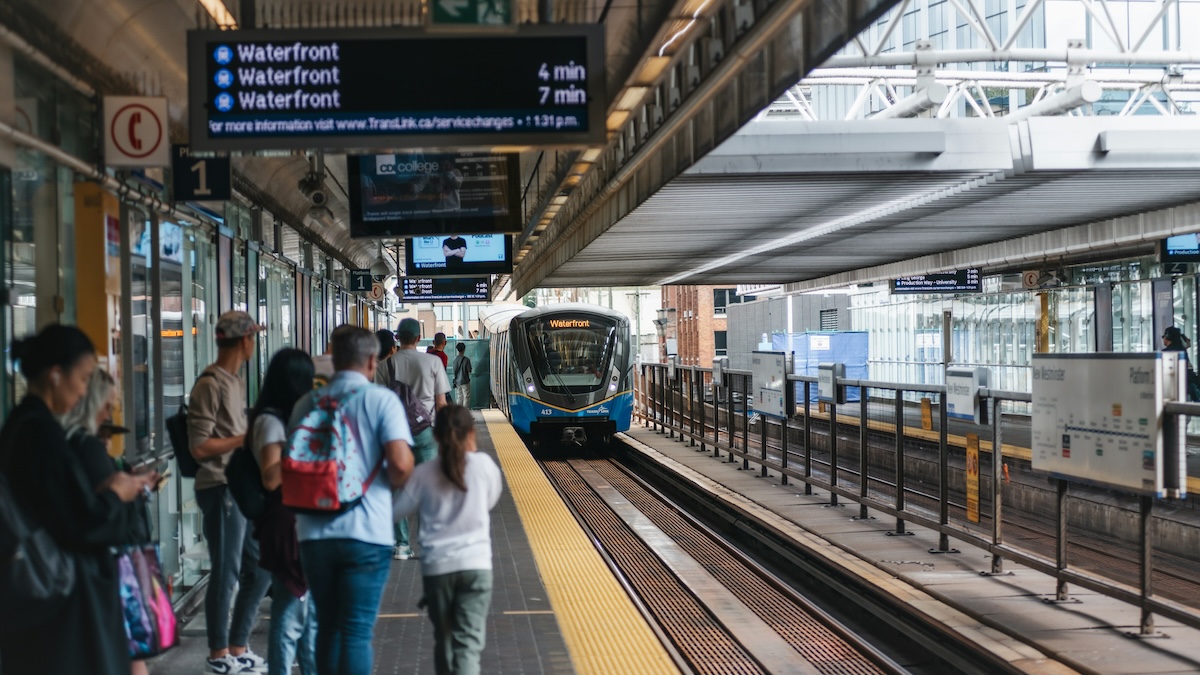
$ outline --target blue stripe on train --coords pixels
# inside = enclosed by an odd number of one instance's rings
[[[632,392],[625,392],[603,402],[578,411],[566,411],[545,405],[519,394],[509,394],[509,407],[512,425],[521,433],[529,434],[531,423],[541,418],[582,419],[610,419],[616,423],[617,432],[629,431],[631,423],[634,400]]]

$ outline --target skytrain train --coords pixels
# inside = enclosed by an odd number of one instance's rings
[[[552,447],[607,446],[615,433],[629,430],[633,408],[633,365],[629,320],[624,315],[599,306],[571,303],[538,308],[495,306],[482,310],[480,317],[490,337],[491,361],[490,381],[493,397],[517,430],[543,448]]]

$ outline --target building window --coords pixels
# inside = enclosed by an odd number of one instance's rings
[[[714,289],[714,313],[718,315],[722,315],[726,314],[728,305],[743,303],[755,300],[755,296],[750,295],[744,296],[738,296],[735,288],[727,288],[723,289]]]
[[[714,331],[714,356],[727,356],[727,331]]]
[[[449,321],[453,320],[454,309],[453,305],[447,305],[434,305],[433,310],[438,321]]]
[[[839,318],[837,309],[820,310],[820,330],[825,331],[835,331],[839,330]]]

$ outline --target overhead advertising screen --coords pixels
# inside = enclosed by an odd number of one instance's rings
[[[407,240],[405,247],[406,269],[410,274],[419,274],[423,276],[473,276],[511,273],[513,269],[510,237],[506,235],[460,235],[453,234],[443,237],[418,237]]]
[[[519,218],[519,163],[517,155],[460,153],[454,154],[411,153],[399,154],[347,156],[351,229],[352,237],[382,237],[519,232],[522,224]]]
[[[1200,234],[1187,234],[1170,237],[1161,241],[1159,245],[1159,257],[1161,263],[1187,263],[1200,262]]]
[[[407,302],[427,302],[483,300],[489,300],[489,277],[437,278],[406,277],[402,279],[401,300]]]
[[[935,273],[923,275],[898,278],[891,282],[891,290],[893,294],[973,293],[982,293],[981,277],[978,268]]]
[[[524,25],[508,33],[457,35],[398,29],[188,31],[188,56],[190,141],[193,151],[245,151],[323,148],[377,148],[491,146],[504,144],[574,146],[602,143],[605,139],[604,33],[601,25]]]

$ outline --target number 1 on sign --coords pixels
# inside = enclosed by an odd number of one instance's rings
[[[201,160],[191,167],[191,171],[198,174],[199,182],[199,186],[194,192],[195,195],[205,196],[211,194],[211,190],[207,186],[207,161]]]

